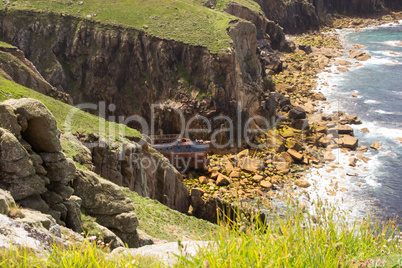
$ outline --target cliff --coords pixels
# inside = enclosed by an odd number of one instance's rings
[[[401,2],[397,0],[310,0],[306,1],[296,0],[287,1],[277,0],[257,0],[267,18],[274,21],[284,28],[285,33],[290,34],[299,34],[311,31],[318,30],[320,26],[330,21],[332,15],[339,14],[353,16],[371,16],[376,14],[386,8],[393,10],[401,10],[402,6]]]

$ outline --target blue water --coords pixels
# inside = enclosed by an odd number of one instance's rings
[[[365,178],[360,181],[359,190],[354,192],[354,198],[365,201],[369,206],[370,210],[382,219],[397,216],[402,217],[402,144],[394,139],[402,136],[402,46],[397,46],[397,42],[402,41],[402,24],[368,29],[357,32],[350,32],[345,35],[346,48],[353,48],[351,44],[361,44],[365,46],[365,51],[369,52],[372,58],[359,67],[352,67],[349,72],[332,75],[332,80],[335,86],[328,98],[331,103],[341,110],[349,114],[356,114],[364,123],[356,127],[355,136],[359,138],[359,145],[370,146],[374,141],[384,144],[379,151],[370,150],[368,155],[372,160],[367,164]],[[359,130],[365,127],[369,129],[371,133],[363,133]],[[359,98],[352,98],[350,94],[357,94]]]

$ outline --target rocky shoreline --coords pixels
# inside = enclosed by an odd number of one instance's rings
[[[264,71],[271,76],[274,89],[283,96],[279,103],[282,111],[278,114],[282,118],[276,129],[254,137],[254,142],[263,145],[263,149],[248,148],[236,154],[210,155],[211,162],[207,172],[190,172],[184,176],[185,184],[191,189],[191,212],[198,216],[212,200],[237,204],[248,207],[249,201],[254,200],[257,204],[262,203],[266,209],[272,208],[275,201],[283,196],[296,196],[312,185],[306,177],[307,171],[313,168],[327,172],[331,172],[338,168],[343,168],[332,150],[340,147],[343,156],[348,158],[348,166],[354,168],[371,160],[362,154],[370,150],[379,150],[381,143],[374,143],[369,148],[358,145],[358,139],[354,137],[354,129],[350,126],[363,123],[354,115],[348,115],[341,111],[325,114],[320,112],[319,107],[330,105],[323,94],[317,91],[317,75],[321,72],[329,72],[327,67],[336,66],[336,73],[346,72],[354,65],[360,65],[372,57],[364,51],[364,47],[358,44],[353,45],[355,49],[348,51],[348,60],[339,60],[345,50],[340,41],[337,29],[352,28],[356,31],[365,28],[393,22],[397,23],[402,17],[402,13],[392,13],[379,19],[366,19],[341,17],[335,20],[331,29],[326,28],[323,32],[289,38],[297,44],[295,53],[282,54],[283,60],[280,68],[275,69],[270,66]],[[328,196],[335,196],[337,191],[344,192],[349,190],[337,184]],[[351,98],[357,97],[352,94]]]

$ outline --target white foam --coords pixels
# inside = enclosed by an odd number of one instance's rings
[[[376,100],[365,100],[364,103],[369,104],[379,104],[380,102]]]
[[[382,114],[396,114],[393,112],[389,112],[379,109],[374,111],[377,113]]]
[[[389,40],[391,41],[385,41],[380,43],[383,44],[390,46],[395,47],[399,46],[396,44],[402,42],[399,40],[395,41],[393,40]]]

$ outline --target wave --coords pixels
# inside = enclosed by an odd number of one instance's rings
[[[368,99],[370,100],[365,100],[364,103],[369,104],[379,104],[380,102],[376,100],[372,100]]]
[[[399,46],[398,43],[402,42],[399,40],[394,41],[396,40],[390,40],[388,41],[381,42],[381,44],[388,45],[388,46],[397,47]]]
[[[389,114],[387,115],[396,114],[393,112],[389,112],[379,109],[374,111],[377,113],[382,114]]]

